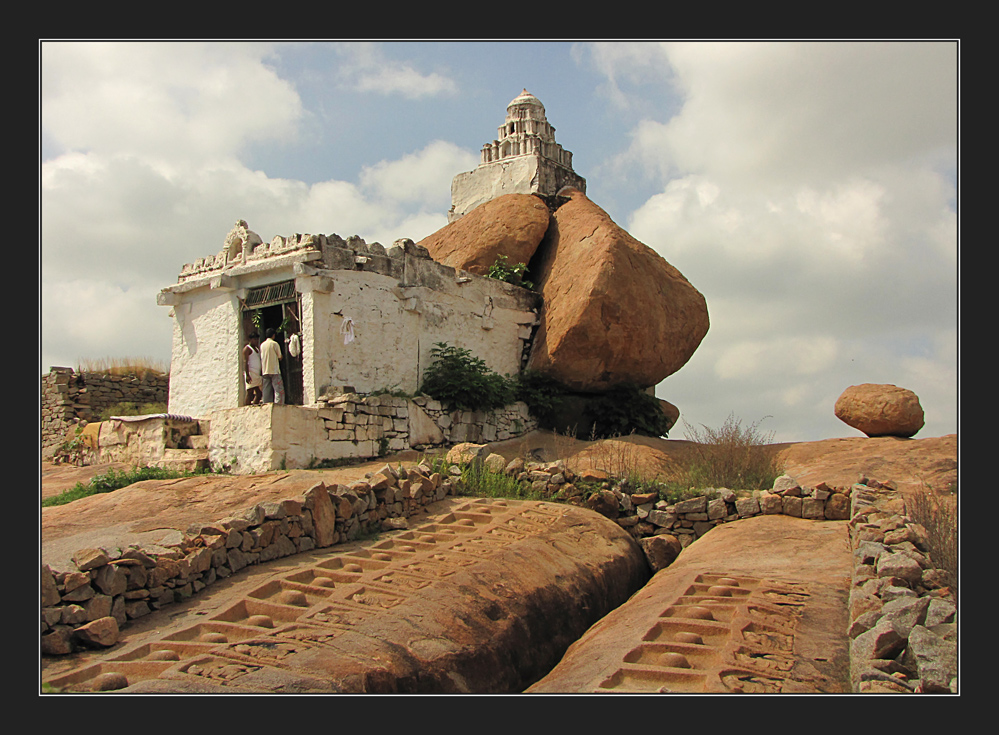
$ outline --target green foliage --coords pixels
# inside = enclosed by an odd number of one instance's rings
[[[181,472],[158,467],[136,467],[129,470],[117,471],[113,468],[92,478],[89,483],[78,482],[74,487],[58,495],[43,499],[41,505],[44,507],[62,505],[81,498],[96,494],[111,492],[143,480],[156,479],[172,479],[191,476],[202,473]]]
[[[593,423],[593,434],[595,438],[605,438],[626,435],[633,433],[653,437],[667,437],[670,426],[669,419],[663,412],[657,399],[633,384],[623,383],[613,387],[603,394],[591,401],[588,407],[588,414]]]
[[[548,500],[546,496],[531,489],[530,485],[524,484],[503,472],[495,472],[488,470],[480,461],[462,467],[461,475],[456,479],[459,496],[498,498],[520,500]]]
[[[506,406],[513,401],[514,392],[508,379],[490,370],[482,359],[472,356],[469,350],[451,346],[444,343],[437,343],[430,353],[434,361],[424,372],[421,392],[447,405],[452,409],[481,410],[486,411]]]
[[[779,454],[772,445],[773,433],[761,434],[758,428],[763,419],[745,428],[741,426],[741,420],[730,414],[720,429],[712,429],[702,425],[700,430],[687,425],[686,436],[692,442],[695,456],[686,467],[685,484],[690,487],[721,487],[746,490],[771,488],[775,479],[782,474],[783,469],[779,461]]]
[[[513,377],[513,387],[516,400],[522,401],[527,404],[531,415],[538,420],[540,426],[549,429],[554,428],[556,418],[568,389],[564,384],[552,377],[539,371],[527,370]]]
[[[489,278],[503,281],[529,289],[533,289],[533,283],[525,278],[529,273],[527,267],[523,262],[511,265],[508,261],[508,257],[504,255],[499,255],[487,274]]]

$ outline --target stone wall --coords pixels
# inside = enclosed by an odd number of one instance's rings
[[[659,499],[658,492],[639,492],[625,480],[614,479],[602,470],[585,469],[577,473],[568,468],[563,460],[544,463],[525,462],[518,458],[504,466],[497,464],[493,468],[513,476],[526,488],[557,501],[588,507],[614,520],[638,540],[664,534],[675,536],[681,549],[717,525],[759,515],[776,514],[819,520],[849,520],[852,487],[830,487],[822,483],[815,487],[799,487],[792,478],[785,476],[778,479],[771,491],[756,491],[744,498],[727,488],[707,489],[703,495],[673,503]]]
[[[514,437],[537,428],[537,421],[529,415],[526,403],[516,403],[502,409],[487,412],[449,411],[437,401],[424,396],[406,397],[346,393],[322,398],[315,406],[294,406],[267,404],[214,411],[203,424],[209,425],[208,458],[211,465],[229,467],[234,474],[250,474],[281,469],[304,469],[343,459],[370,459],[409,449],[419,450],[465,441],[497,441]]]
[[[85,372],[77,373],[70,367],[53,367],[41,380],[41,417],[42,451],[44,457],[51,456],[58,447],[72,437],[72,432],[81,421],[93,421],[102,412],[117,404],[128,402],[137,404],[156,403],[167,403],[169,388],[169,375],[163,375],[148,371],[143,375],[115,375],[99,372]]]
[[[907,515],[904,500],[891,484],[866,479],[853,489],[850,527],[850,538],[854,556],[854,572],[850,597],[851,681],[854,691],[877,693],[957,693],[957,606],[948,584],[948,575],[930,560],[931,545],[926,530]]]
[[[428,504],[456,493],[454,482],[423,464],[407,470],[387,465],[366,481],[328,487],[319,483],[299,497],[254,505],[228,517],[190,526],[185,532],[168,532],[158,546],[82,549],[73,555],[73,568],[54,569],[43,561],[41,577],[42,653],[63,655],[83,646],[110,646],[118,640],[118,631],[130,621],[189,597],[248,566],[299,553],[350,541],[365,533],[408,527],[405,519]]]

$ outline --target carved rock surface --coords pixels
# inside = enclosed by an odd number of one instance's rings
[[[622,604],[649,579],[649,568],[637,542],[614,522],[583,509],[541,502],[478,499],[445,501],[430,519],[409,529],[342,549],[319,550],[295,564],[241,584],[237,578],[225,604],[208,616],[190,615],[137,650],[110,652],[107,659],[128,667],[128,692],[305,693],[517,693],[539,678],[559,660],[569,645],[608,612]],[[89,663],[48,680],[57,688],[88,692],[101,669]]]
[[[528,688],[525,693],[748,693],[849,692],[849,648],[843,632],[848,628],[846,605],[852,567],[846,525],[778,516],[763,516],[719,526],[687,546],[669,566],[656,573],[645,587],[585,632],[569,649],[552,671]]]
[[[528,367],[553,375],[577,391],[599,392],[621,382],[632,382],[642,387],[652,386],[679,370],[691,357],[708,330],[709,322],[705,299],[680,272],[649,247],[632,237],[586,196],[575,190],[561,191],[570,199],[553,213],[551,224],[530,268],[539,291],[545,302]]]
[[[550,213],[544,202],[536,196],[525,194],[508,194],[482,204],[458,220],[447,225],[417,243],[427,249],[433,259],[443,264],[479,275],[486,275],[500,254],[507,256],[509,265],[530,262],[549,225]]]
[[[916,434],[924,426],[924,414],[918,398],[912,391],[889,384],[862,384],[851,386],[844,391],[837,400],[834,409],[835,415],[848,425],[865,433],[868,437],[891,436],[908,438]]]

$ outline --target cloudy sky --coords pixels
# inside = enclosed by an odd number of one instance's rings
[[[916,391],[926,414],[922,438],[958,431],[958,224],[957,220],[958,48],[954,42],[819,42],[624,43],[528,42],[177,42],[41,42],[40,47],[41,371],[106,358],[139,357],[169,363],[172,324],[166,307],[156,306],[157,291],[175,282],[183,264],[217,253],[236,219],[243,219],[265,240],[296,233],[353,234],[388,245],[402,236],[418,240],[445,225],[453,175],[476,167],[481,146],[495,138],[509,101],[525,88],[540,98],[590,197],[622,226],[677,267],[706,297],[712,326],[692,360],[656,388],[694,426],[719,427],[730,414],[782,442],[862,435],[833,416],[834,401],[850,384],[891,383]]]

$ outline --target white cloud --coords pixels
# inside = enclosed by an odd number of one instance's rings
[[[46,134],[64,149],[110,154],[125,151],[157,163],[168,171],[182,170],[186,162],[227,158],[253,140],[293,136],[303,108],[295,89],[265,64],[272,46],[260,43],[138,42],[43,42],[41,54],[42,124]]]
[[[661,84],[677,86],[685,96],[683,110],[667,121],[642,121],[627,157],[685,173],[709,172],[716,178],[776,185],[788,179],[815,184],[828,178],[850,175],[884,163],[918,157],[939,164],[939,154],[951,150],[956,136],[956,46],[946,43],[789,43],[688,42],[638,48],[609,58],[599,50],[604,68],[619,78],[626,68],[649,74],[649,69],[660,69]]]
[[[360,176],[361,185],[378,196],[401,202],[415,202],[442,206],[445,212],[450,205],[450,188],[452,179],[456,174],[473,169],[479,164],[478,156],[451,143],[436,139],[416,153],[406,155],[395,161],[382,161],[363,170]]]
[[[120,287],[102,279],[85,278],[61,281],[42,279],[43,307],[41,325],[43,343],[40,357],[42,373],[54,366],[75,367],[78,360],[98,360],[104,358],[146,357],[169,364],[169,347],[171,343],[172,325],[167,310],[154,304],[159,286]]]
[[[417,240],[446,224],[451,176],[478,163],[474,155],[440,139],[395,161],[384,160],[360,173],[357,182],[330,180],[310,184],[249,169],[238,156],[248,142],[265,138],[281,143],[294,134],[303,109],[295,88],[267,66],[269,47],[261,44],[141,43],[45,43],[43,47],[42,122],[44,135],[55,147],[41,166],[42,367],[119,352],[122,341],[148,348],[150,356],[169,359],[171,323],[154,299],[159,289],[174,282],[183,264],[217,253],[234,222],[242,218],[265,240],[297,233],[356,235],[388,244],[402,236]],[[372,72],[381,52],[368,48],[361,71]],[[424,86],[407,83],[409,91],[447,85],[428,77]]]
[[[415,99],[456,93],[458,87],[451,78],[434,72],[427,74],[417,71],[411,64],[387,58],[378,44],[363,42],[351,42],[337,44],[337,50],[342,60],[336,71],[341,84],[356,91],[377,93],[385,95],[398,94],[410,99]]]
[[[776,333],[768,338],[728,342],[715,362],[715,373],[721,380],[757,378],[764,372],[772,376],[814,375],[828,368],[837,357],[838,345],[834,338],[825,335],[791,336]]]
[[[606,71],[615,102],[654,97],[656,88],[682,90],[683,107],[661,118],[650,114],[634,122],[626,148],[604,170],[643,174],[661,182],[661,189],[632,211],[626,228],[680,269],[707,298],[712,327],[689,364],[658,387],[666,401],[683,395],[699,422],[720,424],[732,410],[750,418],[768,414],[818,438],[845,434],[832,415],[832,404],[845,387],[861,382],[904,383],[935,406],[927,431],[954,430],[956,344],[945,337],[956,320],[957,237],[953,172],[956,165],[956,62],[953,44],[672,43],[595,49],[592,59]],[[941,346],[923,355],[914,345],[928,341]]]

